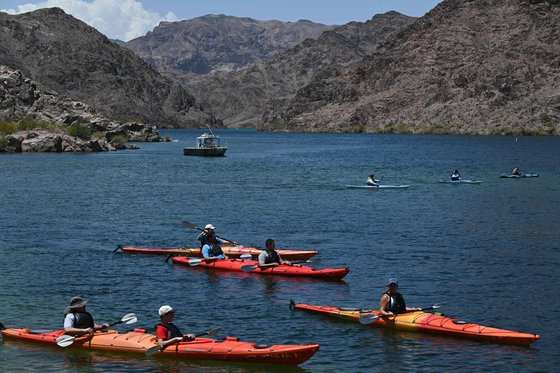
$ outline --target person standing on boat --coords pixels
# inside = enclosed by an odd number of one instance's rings
[[[378,180],[374,178],[374,174],[369,174],[367,178],[367,185],[372,186],[378,187],[380,184],[380,180]]]
[[[206,259],[227,259],[219,244],[215,235],[211,235],[207,237],[207,241],[202,248],[202,256]]]
[[[512,175],[519,176],[523,175],[522,174],[522,173],[519,167],[515,167],[512,172]]]
[[[264,267],[277,266],[281,264],[291,265],[291,262],[282,260],[282,259],[275,249],[275,240],[268,238],[265,243],[265,249],[259,255],[258,259],[260,267]]]
[[[380,306],[379,311],[380,315],[394,315],[408,312],[413,311],[418,311],[422,308],[413,308],[407,307],[405,301],[403,297],[398,291],[398,282],[396,278],[389,278],[387,286],[388,286],[387,290],[383,294],[380,301]]]
[[[165,305],[160,307],[158,312],[160,317],[160,322],[155,325],[155,331],[158,343],[162,347],[166,347],[172,344],[178,343],[184,341],[190,341],[195,339],[195,336],[193,334],[189,334],[183,335],[178,327],[172,323],[174,317],[175,311],[170,305]]]
[[[461,175],[459,174],[458,170],[454,170],[452,174],[451,175],[450,179],[453,181],[458,181],[462,179]]]
[[[64,313],[64,330],[66,335],[74,335],[93,334],[97,330],[109,328],[108,322],[101,325],[95,323],[91,314],[86,311],[86,307],[87,301],[80,297],[73,297],[70,302],[70,305],[65,308]]]

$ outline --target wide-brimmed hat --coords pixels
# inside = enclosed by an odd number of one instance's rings
[[[211,224],[207,224],[205,227],[205,229],[208,229],[215,230],[215,227]]]
[[[83,307],[89,302],[81,297],[76,296],[71,299],[70,304],[66,307],[64,312],[67,313],[71,312],[73,310],[78,309]]]

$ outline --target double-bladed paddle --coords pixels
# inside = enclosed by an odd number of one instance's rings
[[[56,344],[61,347],[65,347],[69,346],[74,343],[76,336],[67,335],[63,335],[63,336],[58,337],[56,341]],[[132,324],[137,322],[137,318],[135,314],[134,313],[131,313],[124,315],[121,320],[110,324],[109,323],[109,327],[119,324],[123,323],[127,325]],[[104,328],[97,328],[97,330],[102,329]]]
[[[146,356],[152,356],[158,352],[159,351],[169,346],[162,347],[164,346],[157,345],[152,347],[151,347],[145,351]],[[220,328],[214,328],[204,332],[196,334],[195,333],[195,338],[207,335],[211,336],[217,334],[222,329]]]
[[[192,259],[188,259],[187,263],[191,266],[197,266],[201,264],[203,262],[211,262],[219,259],[217,258],[190,258]],[[243,254],[239,256],[243,260],[252,259],[252,255],[250,254]],[[168,256],[165,261],[168,262],[169,260],[172,256]]]
[[[192,223],[185,220],[184,219],[181,223],[183,227],[191,229],[195,229],[201,231],[201,232],[205,230],[201,228]],[[223,240],[233,244],[236,245],[238,244],[236,242],[217,235],[216,236],[216,237]]]
[[[360,315],[359,322],[364,325],[368,325],[371,324],[377,320],[382,317],[392,316],[396,316],[394,315],[375,315],[371,313],[365,313]],[[431,310],[440,308],[442,306],[438,304],[435,304],[435,305],[428,307],[415,311],[408,311],[404,313],[407,313],[414,312]]]

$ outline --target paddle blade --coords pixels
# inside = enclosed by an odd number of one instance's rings
[[[244,272],[251,272],[257,269],[259,267],[255,265],[245,265],[241,267],[241,270]]]
[[[360,324],[364,325],[368,325],[374,323],[377,319],[378,321],[379,317],[375,315],[371,314],[361,314],[359,320]]]
[[[205,336],[206,335],[210,336],[218,334],[221,330],[223,328],[219,327],[218,328],[214,328],[202,333],[195,334],[195,337]]]
[[[129,325],[137,322],[137,318],[135,314],[133,313],[129,313],[122,317],[121,322],[127,325]]]
[[[64,335],[59,337],[56,339],[56,344],[61,347],[65,347],[69,346],[74,343],[75,337],[73,336],[68,335]]]
[[[240,259],[252,259],[252,255],[250,254],[242,254],[241,256],[240,254]]]
[[[191,266],[196,266],[202,263],[202,259],[194,258],[196,259],[190,259],[188,260],[188,264]]]
[[[156,354],[159,351],[163,349],[161,346],[157,345],[152,347],[151,347],[145,351],[145,355],[148,356],[152,356]]]
[[[190,222],[183,220],[181,223],[183,227],[191,229],[195,229],[202,230],[199,228],[194,224]]]

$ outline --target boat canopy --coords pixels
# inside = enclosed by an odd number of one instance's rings
[[[196,144],[197,148],[216,148],[220,147],[220,140],[219,136],[207,133],[203,134],[197,138],[197,142]]]

